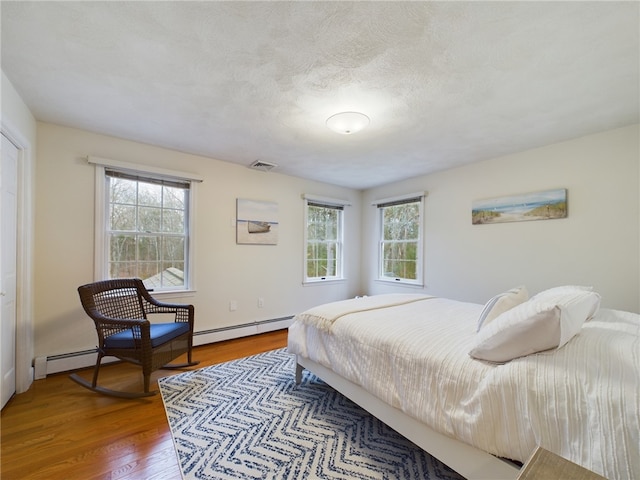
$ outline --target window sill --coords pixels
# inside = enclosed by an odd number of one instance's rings
[[[302,282],[303,286],[311,286],[329,284],[343,283],[347,280],[344,278],[329,278],[331,279],[320,280],[322,279],[316,280],[306,280]]]
[[[176,298],[194,297],[196,293],[196,290],[162,290],[164,291],[156,290],[152,290],[148,293],[155,298],[169,299]]]
[[[379,278],[374,281],[382,283],[396,285],[406,287],[420,288],[424,288],[424,284],[421,282],[414,282],[392,279],[385,279]]]

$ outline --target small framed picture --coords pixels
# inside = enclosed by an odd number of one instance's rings
[[[276,245],[278,240],[278,204],[274,202],[262,201],[246,199],[237,199],[236,228],[236,244]]]

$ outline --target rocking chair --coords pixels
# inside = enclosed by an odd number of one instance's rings
[[[69,375],[72,380],[93,391],[108,395],[124,398],[137,398],[155,395],[158,391],[149,391],[151,373],[156,370],[182,368],[197,365],[198,361],[192,361],[192,348],[194,325],[194,305],[172,304],[160,302],[151,296],[140,279],[112,279],[80,286],[78,290],[81,302],[85,311],[94,321],[98,336],[97,359],[91,383],[76,374]],[[104,356],[111,356],[141,366],[144,380],[144,392],[123,392],[100,387],[97,382],[101,361]],[[173,316],[173,323],[150,323],[147,316],[154,314],[169,314]],[[179,364],[167,364],[185,352],[188,362]]]

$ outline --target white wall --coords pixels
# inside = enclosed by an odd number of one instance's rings
[[[36,281],[35,356],[50,356],[94,348],[96,340],[93,325],[81,310],[76,289],[80,285],[94,280],[94,166],[87,163],[86,156],[91,155],[157,167],[194,173],[204,177],[203,183],[197,185],[195,228],[195,286],[197,291],[193,296],[171,299],[177,302],[193,303],[196,308],[196,328],[198,332],[289,316],[319,303],[343,299],[359,293],[361,192],[283,175],[250,170],[246,167],[47,123],[38,123]],[[353,205],[345,209],[346,239],[346,283],[303,286],[303,246],[304,193],[347,200]],[[255,245],[236,245],[231,219],[235,218],[237,197],[277,202],[279,206],[279,240],[277,246]],[[238,301],[238,311],[229,312],[230,299]],[[257,308],[257,297],[264,297],[264,308]]]
[[[19,147],[18,184],[18,208],[17,293],[16,304],[17,308],[16,357],[16,393],[22,393],[28,389],[33,379],[32,365],[33,353],[33,326],[32,321],[34,301],[33,294],[33,226],[35,189],[34,184],[34,169],[36,153],[35,149],[37,128],[35,119],[9,79],[2,72],[1,83],[1,109],[2,119],[1,124],[2,132]]]
[[[591,285],[601,294],[604,307],[640,312],[640,249],[639,126],[635,125],[392,184],[366,191],[363,198],[363,282],[365,292],[372,294],[395,291],[418,291],[481,304],[500,291],[523,284],[533,293],[552,286],[563,284]],[[425,203],[425,289],[412,289],[371,280],[376,273],[376,208],[370,205],[373,200],[423,190],[429,191]],[[471,225],[471,206],[473,200],[544,190],[554,188],[568,188],[568,219],[480,225]]]
[[[425,287],[422,292],[482,303],[496,292],[524,283],[532,293],[553,285],[572,283],[593,285],[602,295],[604,306],[639,312],[640,269],[639,126],[632,126],[413,179],[362,192],[282,175],[252,171],[246,167],[47,123],[38,123],[35,300],[34,330],[36,358],[91,349],[95,346],[95,331],[78,304],[76,286],[93,280],[94,218],[94,168],[84,160],[89,155],[196,173],[206,178],[197,191],[195,243],[196,294],[175,300],[196,304],[198,332],[292,315],[310,306],[363,293],[373,294],[407,289],[372,281],[376,266],[376,236],[374,199],[423,190],[430,192],[425,204]],[[303,193],[346,199],[353,205],[346,210],[347,283],[306,287],[301,285],[303,262]],[[568,188],[569,215],[568,219],[491,225],[471,225],[470,212],[472,200],[560,187]],[[280,209],[280,240],[277,246],[235,245],[235,230],[231,225],[237,197],[278,202]],[[227,302],[237,299],[239,310],[230,313]],[[257,308],[257,297],[265,298],[265,308]]]

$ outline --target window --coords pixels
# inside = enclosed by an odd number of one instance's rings
[[[185,290],[188,285],[188,254],[189,242],[188,231],[190,182],[177,179],[156,178],[107,169],[105,171],[107,202],[105,241],[105,253],[107,278],[140,277],[144,282],[146,287],[156,290]]]
[[[306,199],[306,230],[305,241],[306,245],[305,272],[305,282],[310,282],[342,279],[343,247],[343,217],[344,205]]]
[[[394,199],[376,202],[379,213],[380,234],[379,255],[379,279],[389,281],[422,285],[422,279],[422,193],[418,196],[411,196],[407,198]]]
[[[193,253],[192,223],[191,219],[194,213],[195,186],[204,179],[195,174],[90,156],[86,159],[96,167],[95,228],[95,280],[136,276],[143,279],[146,286],[158,292],[167,291],[182,292],[193,289],[191,261]]]

